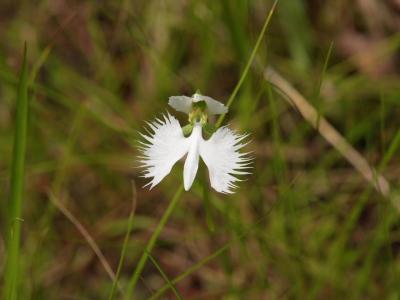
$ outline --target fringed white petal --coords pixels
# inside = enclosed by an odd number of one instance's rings
[[[187,153],[189,146],[189,139],[184,137],[181,127],[177,119],[169,114],[163,116],[163,118],[158,118],[154,121],[147,124],[152,131],[147,135],[141,134],[145,141],[141,143],[140,151],[143,153],[140,161],[141,165],[145,168],[143,177],[152,179],[146,186],[150,184],[150,189],[159,183],[165,176],[169,174],[174,164]]]
[[[207,112],[209,115],[213,115],[224,114],[228,112],[228,108],[222,103],[210,97],[199,94],[197,94],[197,93],[193,95],[193,102],[205,101],[207,106]]]
[[[192,99],[191,97],[183,96],[171,96],[170,98],[169,96],[169,100],[168,104],[176,110],[182,112],[189,114],[191,112],[192,108]]]
[[[247,153],[240,153],[239,150],[247,144],[241,142],[248,136],[236,134],[226,127],[222,127],[213,134],[209,140],[205,141],[203,140],[200,145],[200,155],[207,166],[208,166],[211,185],[216,191],[223,193],[233,193],[234,188],[236,188],[235,182],[240,180],[234,175],[239,175],[250,174],[245,170],[250,168],[249,165],[252,159],[247,156]]]

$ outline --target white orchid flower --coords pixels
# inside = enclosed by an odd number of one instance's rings
[[[169,98],[169,104],[177,110],[189,114],[191,134],[186,138],[177,119],[168,113],[148,124],[152,132],[147,135],[141,134],[145,141],[141,143],[140,149],[142,153],[140,163],[145,169],[143,177],[152,179],[147,185],[151,189],[159,183],[164,177],[170,173],[173,165],[187,153],[183,174],[184,188],[187,192],[191,187],[196,176],[200,156],[208,168],[211,185],[217,192],[226,193],[232,193],[236,187],[235,182],[240,180],[234,176],[248,174],[245,170],[249,168],[251,160],[246,154],[238,151],[247,144],[241,142],[248,136],[235,133],[225,126],[216,130],[208,140],[203,139],[202,130],[207,123],[207,114],[222,114],[227,112],[227,107],[212,98],[196,94],[192,97],[174,96]]]

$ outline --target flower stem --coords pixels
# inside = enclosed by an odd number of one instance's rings
[[[239,80],[230,96],[226,105],[229,108],[231,105],[238,92],[244,81],[255,58],[255,56],[261,44],[261,42],[265,34],[266,30],[267,29],[271,19],[274,11],[279,0],[275,0],[275,1],[266,18],[262,29],[258,37],[255,45],[250,56],[244,69]],[[226,114],[222,114],[218,119],[216,123],[216,127],[218,128],[221,126]]]
[[[147,244],[143,253],[129,282],[126,295],[125,296],[125,300],[130,300],[139,278],[147,261],[151,252],[154,247],[157,240],[161,232],[175,208],[180,198],[183,191],[183,185],[181,185],[175,194],[173,198],[169,204],[161,219]]]

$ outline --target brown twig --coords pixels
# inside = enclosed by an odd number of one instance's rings
[[[116,276],[111,267],[99,247],[86,229],[79,221],[61,202],[57,200],[54,194],[50,192],[49,194],[49,198],[52,202],[65,216],[76,228],[79,232],[84,238],[87,242],[96,255],[108,275],[113,282],[116,280]]]
[[[293,86],[272,68],[268,67],[264,72],[264,78],[277,88],[277,89],[292,106],[296,107],[305,120],[313,126],[324,138],[330,144],[341,154],[345,157],[348,162],[384,197],[389,197],[390,191],[390,186],[386,178],[376,172],[376,171],[358,151],[348,143],[346,139],[323,117],[319,115],[317,111]],[[396,205],[397,209],[400,208]]]

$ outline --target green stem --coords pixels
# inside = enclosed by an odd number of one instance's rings
[[[230,107],[245,79],[253,62],[255,58],[255,56],[260,46],[271,19],[274,11],[279,0],[275,0],[275,1],[265,21],[262,29],[259,35],[255,45],[240,78],[229,98],[226,105],[228,108]],[[217,128],[221,126],[226,114],[222,114],[218,119],[216,123]]]
[[[130,295],[131,296],[135,288],[140,276],[147,261],[151,252],[154,247],[157,240],[162,230],[165,226],[168,220],[175,208],[182,194],[183,190],[183,185],[181,185],[175,194],[172,200],[169,204],[161,219],[147,244],[143,253],[138,263],[133,275],[130,280],[125,298],[127,300],[131,299]]]

